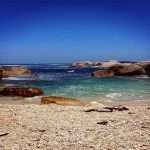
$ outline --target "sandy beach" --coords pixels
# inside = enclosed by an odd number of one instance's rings
[[[37,99],[39,98],[35,98],[36,102],[28,98],[25,103],[21,103],[26,100],[21,100],[21,98],[14,97],[13,99],[9,97],[0,97],[0,150],[44,150],[111,150],[150,150],[150,100],[140,101],[109,102],[93,103],[91,105],[83,106],[62,106],[53,104],[47,105],[39,105]],[[119,105],[123,106],[129,109],[129,110],[120,111],[116,110],[112,112],[108,111],[103,111],[105,106],[117,106]]]

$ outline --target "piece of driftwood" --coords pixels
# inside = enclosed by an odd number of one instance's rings
[[[83,112],[112,112],[109,110],[101,109],[103,110],[95,109],[88,109]]]
[[[108,123],[108,121],[106,120],[102,120],[104,121],[97,122],[97,124],[102,125],[107,125]]]
[[[91,109],[88,109],[83,112],[107,112],[120,111],[125,111],[129,110],[127,107],[123,106],[106,106],[108,107],[103,107],[103,109],[93,109],[95,108]]]
[[[124,106],[106,106],[108,107],[104,107],[104,109],[107,109],[111,111],[111,112],[116,111],[126,111],[130,109]]]
[[[10,133],[0,133],[0,137],[3,136],[5,136],[9,134]]]

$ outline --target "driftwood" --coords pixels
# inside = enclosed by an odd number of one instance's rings
[[[106,109],[101,110],[95,109],[87,109],[89,110],[85,110],[85,112],[112,112],[109,110],[104,110]]]
[[[3,136],[5,136],[9,134],[10,133],[2,133],[1,135],[0,133],[0,137]]]
[[[102,125],[107,125],[108,123],[108,121],[106,120],[98,122],[97,123],[97,124]]]
[[[107,112],[120,111],[126,111],[130,109],[124,106],[106,106],[108,107],[103,107],[103,109],[90,109],[83,111],[86,112]]]

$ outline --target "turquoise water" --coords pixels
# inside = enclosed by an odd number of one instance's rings
[[[97,78],[99,79],[92,78],[88,77],[90,78],[82,79],[70,80],[63,83],[59,85],[55,85],[51,86],[50,85],[44,86],[42,87],[47,95],[57,95],[62,96],[71,97],[89,100],[103,100],[107,99],[116,100],[132,100],[149,99],[150,97],[150,81],[146,80],[133,79],[125,78]]]
[[[21,86],[29,86],[42,88],[43,92],[44,90],[45,95],[52,95],[70,97],[86,100],[135,100],[150,99],[150,79],[137,79],[134,77],[123,77],[101,78],[94,78],[90,76],[90,75],[93,70],[94,69],[74,69],[69,67],[69,65],[63,64],[51,65],[53,64],[50,65],[27,65],[27,67],[31,68],[33,72],[33,76],[26,78],[12,78],[6,79],[1,83],[13,84]]]

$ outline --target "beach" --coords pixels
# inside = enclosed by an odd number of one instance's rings
[[[99,103],[94,102],[90,105],[82,106],[64,106],[52,104],[48,105],[41,105],[37,103],[31,98],[24,99],[18,98],[14,98],[12,101],[9,96],[7,103],[5,98],[5,105],[2,101],[3,98],[1,96],[0,113],[0,149],[5,150],[49,150],[78,150],[76,149],[85,150],[125,150],[129,149],[142,150],[149,150],[150,148],[150,101],[148,100],[138,101],[134,101],[103,102]],[[112,112],[108,111],[103,111],[105,106],[123,106],[129,109],[120,111],[116,110]]]
[[[117,63],[112,69],[114,70],[99,69],[95,71],[95,66],[79,68],[84,65],[89,65],[89,62],[76,64],[78,68],[70,66],[70,64],[50,64],[44,65],[40,64],[36,65],[30,64],[17,67],[2,67],[2,78],[0,82],[0,150],[78,150],[150,150],[150,81],[149,74],[146,74],[147,70],[133,62],[129,64],[126,62],[122,64],[115,62],[109,61],[111,62],[97,63],[105,66],[112,65],[112,63]]]
[[[63,0],[0,0],[0,104],[0,150],[150,150],[150,0]]]

